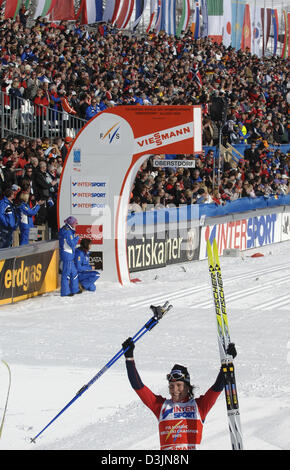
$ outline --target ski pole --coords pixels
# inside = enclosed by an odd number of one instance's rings
[[[30,443],[31,442],[35,443],[37,438],[55,421],[93,384],[130,348],[129,348],[119,350],[95,376],[76,393],[76,394],[60,411],[36,436],[30,439]],[[163,306],[150,306],[154,314],[150,319],[132,338],[133,342],[136,343],[146,332],[151,331],[154,327],[172,307],[167,301]]]
[[[3,415],[0,425],[0,438],[1,440],[4,424],[4,423],[6,416],[8,404],[9,397],[11,385],[11,371],[10,367],[6,361],[2,360],[2,362],[7,368],[9,376],[8,381],[8,386],[5,404],[4,408]]]

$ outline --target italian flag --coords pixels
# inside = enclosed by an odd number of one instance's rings
[[[177,28],[176,35],[179,37],[182,31],[186,31],[188,27],[190,15],[190,5],[189,0],[183,0],[182,5],[182,12],[179,24]]]
[[[43,17],[48,15],[54,7],[56,3],[56,0],[38,0],[37,2],[34,18],[35,19],[39,17]]]
[[[208,37],[212,39],[213,42],[222,43],[223,19],[223,15],[224,11],[223,4],[223,0],[207,0],[208,25]]]
[[[14,18],[18,15],[20,8],[22,5],[22,0],[8,0],[10,1],[6,1],[4,17],[5,19],[10,18]]]

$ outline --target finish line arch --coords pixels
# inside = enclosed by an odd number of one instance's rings
[[[73,214],[78,220],[77,232],[81,237],[92,238],[92,250],[101,253],[103,262],[102,280],[118,282],[122,285],[130,282],[127,254],[127,239],[126,241],[128,207],[131,189],[139,168],[151,155],[165,154],[194,154],[202,152],[202,112],[200,106],[119,106],[105,110],[89,121],[81,130],[74,141],[63,167],[58,195],[58,226],[62,225],[65,218]]]

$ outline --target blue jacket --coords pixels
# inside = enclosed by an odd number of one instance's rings
[[[12,237],[13,231],[18,227],[18,221],[16,209],[13,203],[9,201],[9,200],[5,195],[1,201],[0,199],[0,247],[3,248],[8,247],[12,245]]]
[[[89,262],[89,252],[85,252],[83,249],[79,248],[77,248],[75,252],[75,264],[78,271],[78,273],[79,273],[92,270],[92,268]]]
[[[36,204],[33,208],[30,207],[28,203],[22,202],[21,204],[17,209],[19,217],[19,225],[20,229],[29,229],[30,227],[34,227],[34,225],[32,217],[36,215],[40,209],[40,205]]]
[[[79,238],[75,233],[75,232],[70,225],[66,224],[59,231],[59,249],[60,259],[63,261],[70,261],[74,260],[76,246],[77,246],[79,239]]]
[[[100,106],[98,105],[92,106],[94,105],[89,105],[87,109],[86,110],[86,119],[89,120],[94,116],[101,112]]]
[[[18,222],[16,210],[14,204],[11,202],[9,200],[5,195],[2,200],[0,202],[0,227],[4,227],[7,230],[12,231],[16,229],[18,225]]]

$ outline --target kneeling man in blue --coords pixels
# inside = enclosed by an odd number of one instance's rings
[[[83,238],[80,243],[80,247],[76,249],[75,256],[75,263],[78,273],[79,281],[83,289],[90,291],[96,291],[95,281],[101,276],[98,272],[93,269],[89,262],[89,255],[91,240],[86,238]]]
[[[65,224],[59,231],[59,248],[60,260],[62,263],[61,290],[61,296],[72,296],[75,294],[80,293],[78,283],[78,273],[74,261],[75,253],[79,238],[75,233],[76,227],[78,223],[76,217],[71,216],[64,220]]]

